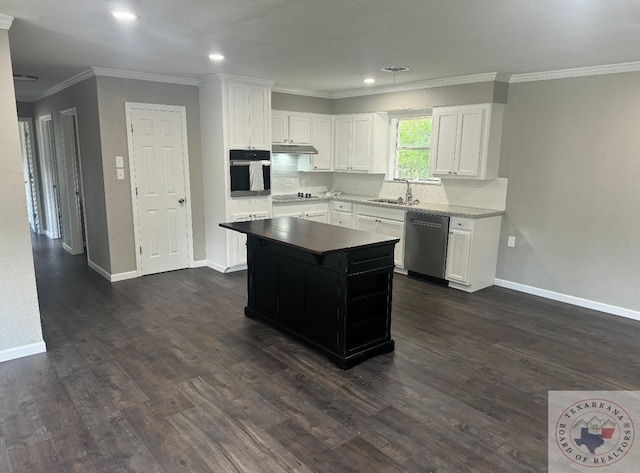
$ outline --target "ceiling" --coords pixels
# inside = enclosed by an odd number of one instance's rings
[[[0,13],[16,17],[9,33],[15,73],[39,76],[38,82],[15,82],[18,97],[31,97],[93,66],[107,68],[198,78],[219,72],[275,80],[277,86],[331,92],[362,88],[364,77],[375,77],[377,87],[426,80],[493,72],[516,74],[639,61],[640,57],[640,11],[637,0],[222,0],[139,0],[101,1],[1,0]],[[130,23],[117,22],[108,12],[119,9],[133,10],[140,18]],[[412,71],[395,76],[378,71],[382,66],[407,65]],[[221,52],[226,58],[221,64],[209,61],[208,53]]]

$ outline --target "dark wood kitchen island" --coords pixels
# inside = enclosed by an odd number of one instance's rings
[[[372,356],[393,351],[395,346],[390,334],[392,289],[394,260],[394,247],[399,239],[292,217],[281,217],[272,219],[244,222],[220,223],[221,227],[247,234],[248,300],[245,315],[268,323],[325,355],[340,368],[347,369]]]

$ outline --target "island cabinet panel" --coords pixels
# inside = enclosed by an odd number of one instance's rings
[[[244,313],[249,317],[265,321],[322,353],[342,369],[346,369],[372,356],[393,351],[394,343],[391,337],[391,303],[394,260],[394,246],[398,239],[372,237],[356,230],[340,229],[345,232],[356,232],[356,238],[376,238],[374,243],[323,252],[314,251],[292,244],[292,237],[285,242],[258,236],[247,231],[248,279],[248,303]],[[316,235],[325,227],[335,232],[336,227],[284,217],[288,220],[276,219],[282,224],[272,224],[269,228],[282,233],[286,227],[300,235]],[[221,224],[239,231],[243,223]],[[264,236],[276,234],[263,232]]]

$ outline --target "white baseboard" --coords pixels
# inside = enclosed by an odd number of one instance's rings
[[[640,311],[625,308],[569,295],[506,280],[495,278],[495,285],[506,288],[570,304],[635,320],[640,321]]]
[[[69,253],[72,254],[74,254],[72,248],[70,246],[63,242],[62,245],[63,249]]]
[[[189,267],[191,268],[195,268],[206,267],[207,265],[207,261],[205,260],[198,260],[190,263]]]
[[[44,341],[36,343],[22,346],[4,350],[0,351],[0,362],[8,361],[11,360],[40,353],[46,352],[46,345]]]
[[[224,273],[228,273],[240,271],[247,269],[247,265],[243,264],[231,267],[224,266],[207,260],[206,262],[206,266],[219,272]]]
[[[139,277],[139,275],[137,271],[128,271],[130,272],[126,272],[114,274],[110,275],[110,276],[109,280],[112,282],[116,282],[135,278]]]
[[[109,281],[111,281],[111,277],[110,273],[109,273],[98,265],[89,259],[88,260],[88,264],[90,268],[91,268],[99,274]]]

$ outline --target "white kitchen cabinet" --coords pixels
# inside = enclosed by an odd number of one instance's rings
[[[388,115],[383,113],[362,113],[364,114],[339,115],[334,118],[334,170],[339,171],[381,173],[386,173],[389,139],[389,126]]]
[[[273,217],[279,217],[290,216],[324,223],[328,223],[329,219],[329,208],[328,201],[316,201],[314,202],[301,202],[273,204]]]
[[[400,210],[362,205],[358,205],[356,216],[356,228],[368,232],[399,238],[400,240],[396,245],[394,251],[394,262],[397,268],[404,268],[405,217],[406,211]]]
[[[445,278],[451,287],[469,292],[473,292],[494,284],[500,233],[501,216],[494,216],[485,218],[473,219],[454,217],[450,219]]]
[[[328,217],[328,209],[322,209],[324,210],[319,210],[304,212],[304,219],[324,223],[328,223],[329,218]]]
[[[352,212],[345,212],[334,210],[332,210],[331,215],[331,224],[347,228],[353,228],[352,217]]]
[[[246,242],[247,238],[245,234],[233,231],[229,231],[231,246],[230,258],[231,260],[229,266],[231,267],[235,267],[248,264],[247,263]],[[269,212],[256,212],[252,213],[232,214],[232,222],[243,222],[255,220],[260,220],[269,218]]]
[[[271,150],[270,123],[270,94],[269,87],[249,84],[229,82],[229,107],[228,111],[229,135],[229,149],[246,149]]]
[[[272,111],[272,143],[277,144],[308,145],[312,143],[312,117],[308,114],[297,114],[292,112],[276,111]]]
[[[315,115],[311,117],[311,144],[318,150],[318,154],[306,155],[300,155],[298,159],[298,170],[307,172],[320,171],[328,171],[332,170],[333,162],[333,120],[332,116],[326,115]]]
[[[498,177],[502,123],[504,112],[504,104],[478,104],[472,105],[434,108],[431,153],[431,173],[433,177],[478,179],[493,179]]]

